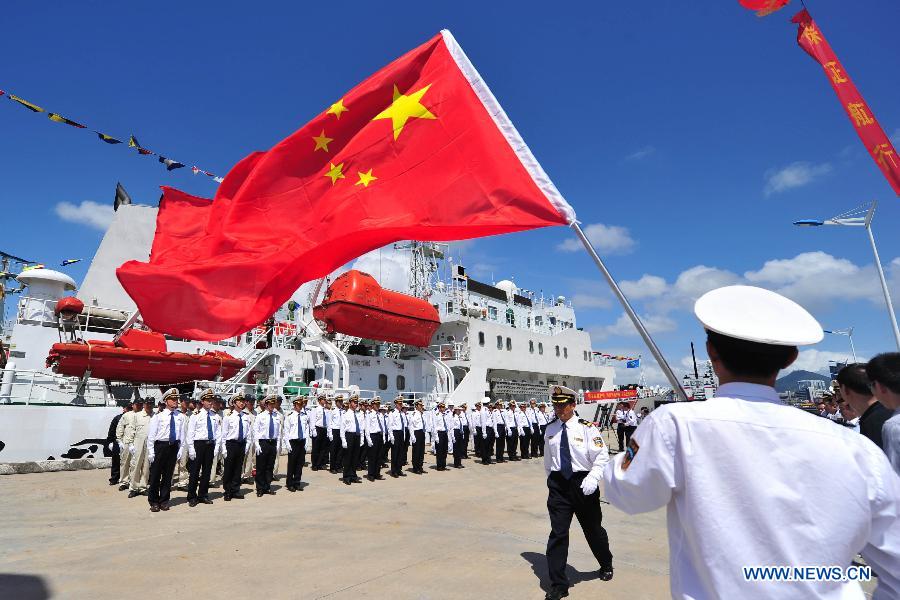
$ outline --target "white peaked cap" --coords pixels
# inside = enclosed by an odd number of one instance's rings
[[[779,294],[759,287],[735,285],[719,288],[706,293],[697,300],[694,307],[694,313],[706,329],[732,338],[766,344],[789,346],[811,345],[820,342],[824,336],[823,328],[808,311],[793,301]]]

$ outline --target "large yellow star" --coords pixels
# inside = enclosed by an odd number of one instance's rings
[[[319,136],[314,136],[312,138],[315,142],[315,146],[314,151],[321,149],[327,152],[329,152],[328,145],[333,139],[325,136],[324,128]]]
[[[437,119],[420,101],[431,85],[430,84],[409,95],[401,94],[395,84],[393,90],[393,100],[391,105],[372,120],[387,119],[392,119],[393,136],[396,141],[409,118]]]
[[[357,171],[359,177],[359,181],[354,184],[357,185],[362,185],[366,188],[373,180],[377,180],[378,178],[372,174],[372,169],[369,169],[368,172]]]
[[[337,179],[341,179],[346,178],[342,171],[344,164],[343,162],[336,166],[332,163],[329,163],[330,170],[324,176],[331,178],[332,184],[333,186]]]
[[[341,115],[344,111],[345,112],[350,110],[343,105],[343,99],[339,99],[336,103],[332,104],[325,114],[334,114],[338,120]]]

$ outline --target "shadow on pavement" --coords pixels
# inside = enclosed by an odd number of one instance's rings
[[[540,588],[545,591],[549,591],[551,587],[545,554],[531,552],[524,552],[520,554],[530,565],[534,574],[540,580]],[[599,576],[597,571],[581,572],[568,564],[565,571],[570,583],[570,587],[574,586],[581,582],[595,579]]]
[[[17,600],[46,600],[51,597],[50,590],[42,577],[31,575],[12,574],[0,573],[0,598],[14,598]]]

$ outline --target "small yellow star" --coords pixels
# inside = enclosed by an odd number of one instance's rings
[[[368,172],[364,172],[358,171],[359,181],[354,184],[357,185],[362,185],[366,187],[374,180],[378,179],[376,176],[372,175],[372,169],[369,169]]]
[[[393,100],[391,105],[371,120],[391,119],[394,140],[398,138],[409,118],[430,119],[438,118],[428,110],[420,101],[430,87],[430,84],[409,95],[401,94],[395,84],[393,88]]]
[[[334,114],[338,120],[343,112],[349,111],[350,110],[343,105],[343,99],[340,99],[339,101],[331,105],[329,109],[326,112],[326,114]]]
[[[312,138],[315,142],[315,146],[314,151],[321,149],[327,152],[329,151],[328,144],[333,141],[333,139],[325,136],[324,128],[319,136],[314,136]]]
[[[324,176],[331,178],[332,184],[333,186],[337,179],[341,179],[346,178],[342,171],[344,164],[343,162],[336,166],[332,163],[329,163],[330,170]]]

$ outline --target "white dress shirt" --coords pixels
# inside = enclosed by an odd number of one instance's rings
[[[885,421],[882,427],[883,449],[895,472],[900,476],[900,409],[894,411],[893,415],[889,419]],[[859,432],[858,417],[855,425],[855,432]]]
[[[175,416],[174,425],[175,439],[179,446],[178,455],[180,460],[185,444],[184,428],[187,420],[185,416],[176,410],[173,412],[166,408],[162,412],[154,414],[149,421],[147,440],[148,457],[151,463],[155,457],[154,444],[157,441],[169,442],[171,433],[171,414]]]
[[[536,414],[538,425],[547,425],[550,420],[545,412],[538,410]]]
[[[384,442],[388,441],[389,433],[387,429],[385,420],[379,412],[380,411],[370,410],[365,413],[364,436],[365,434],[366,442],[369,446],[373,446],[371,436],[375,434],[383,433],[383,440]]]
[[[460,413],[459,418],[462,427],[464,428],[469,427],[469,418],[465,411],[464,411]]]
[[[598,428],[589,422],[579,419],[576,413],[565,423],[565,435],[567,436],[571,459],[572,472],[588,472],[588,476],[599,482],[603,475],[604,469],[609,461],[609,455]],[[545,432],[545,447],[544,462],[545,472],[548,476],[553,471],[561,471],[560,450],[560,441],[563,434],[562,422],[556,419],[549,424]]]
[[[529,422],[529,425],[532,425],[538,422],[537,415],[538,410],[534,407],[530,406],[526,408],[525,412]]]
[[[221,437],[222,424],[221,418],[216,412],[211,410],[202,409],[190,417],[188,424],[186,440],[190,450],[193,446],[194,441],[211,441],[218,443]],[[213,438],[210,440],[209,435],[207,417],[208,413],[210,423],[212,427]]]
[[[638,421],[637,416],[634,410],[625,411],[625,426],[638,426]]]
[[[314,407],[311,417],[314,422],[310,424],[314,427],[319,427],[323,428],[327,427],[326,423],[328,422],[326,415],[326,410],[322,405],[318,405]]]
[[[289,447],[289,440],[304,440],[316,437],[316,431],[314,427],[311,427],[311,416],[305,409],[300,411],[292,410],[285,419],[282,446]]]
[[[511,436],[516,435],[515,429],[516,427],[515,417],[513,414],[513,412],[508,409],[503,409],[505,410],[500,411],[502,420],[506,428],[506,433],[508,437]]]
[[[483,426],[483,419],[482,408],[477,410],[473,410],[470,415],[470,419],[472,427],[479,428]]]
[[[614,414],[616,423],[617,424],[625,425],[626,417],[626,411],[619,409],[617,409]]]
[[[335,430],[340,429],[343,415],[346,410],[337,408],[332,408],[330,412],[329,419],[329,428]]]
[[[346,449],[347,445],[346,433],[359,433],[359,445],[361,446],[365,443],[364,426],[365,415],[349,409],[343,412],[340,422],[340,434],[342,442],[342,446]]]
[[[453,427],[452,420],[452,415],[450,415],[446,412],[442,413],[439,412],[434,415],[434,431],[436,438],[439,432],[445,431],[447,432],[448,446],[448,451],[452,451],[453,447],[454,438],[452,431]]]
[[[408,427],[409,418],[407,414],[402,411],[395,410],[388,414],[388,428],[394,432],[401,431],[407,429]]]
[[[425,423],[423,415],[420,411],[415,410],[408,415],[408,425],[410,433],[410,439],[411,441],[415,440],[415,431],[425,431]]]
[[[530,423],[528,418],[525,412],[518,409],[514,414],[516,425],[518,432],[520,436],[525,435],[525,429],[530,429]]]
[[[900,478],[893,472],[883,452],[863,436],[795,408],[782,405],[776,391],[768,386],[745,383],[727,383],[708,401],[663,405],[645,418],[632,437],[631,452],[622,453],[608,465],[604,474],[606,497],[614,506],[632,515],[667,506],[671,593],[674,598],[864,598],[857,582],[795,581],[744,581],[742,566],[849,566],[859,551],[879,577],[874,599],[900,598]],[[829,518],[821,513],[820,501],[827,501]],[[626,454],[632,461],[623,469]]]

